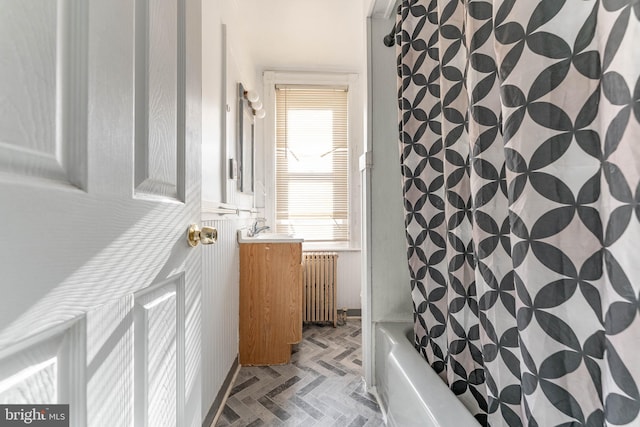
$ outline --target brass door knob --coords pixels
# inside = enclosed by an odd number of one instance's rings
[[[192,247],[194,247],[201,243],[204,245],[214,244],[217,240],[217,229],[213,227],[204,226],[200,229],[196,224],[191,224],[188,229],[187,234],[188,244]]]

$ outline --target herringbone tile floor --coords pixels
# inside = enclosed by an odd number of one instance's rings
[[[263,367],[242,367],[216,427],[239,426],[334,426],[338,427],[375,426],[384,426],[382,415],[374,397],[365,391],[362,377],[361,346],[361,325],[359,319],[348,319],[346,324],[338,327],[313,325],[305,326],[303,332],[303,341],[294,347],[291,363],[287,365]]]

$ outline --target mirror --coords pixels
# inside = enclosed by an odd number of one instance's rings
[[[237,136],[238,175],[238,190],[243,193],[252,194],[254,190],[254,118],[253,110],[245,96],[245,89],[242,83],[238,83]]]

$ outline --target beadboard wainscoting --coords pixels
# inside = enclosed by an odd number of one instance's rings
[[[236,230],[251,223],[251,219],[234,217],[211,220],[203,220],[201,225],[218,228],[218,242],[213,245],[201,247],[203,279],[202,284],[202,345],[203,419],[211,419],[226,392],[225,380],[234,373],[237,363],[238,347],[239,311],[239,249],[236,236]]]

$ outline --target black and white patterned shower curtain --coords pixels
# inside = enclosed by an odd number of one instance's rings
[[[402,0],[397,33],[401,163],[404,186],[408,256],[415,313],[416,347],[482,424],[498,426],[640,425],[640,62],[640,1],[618,0],[430,0]]]

